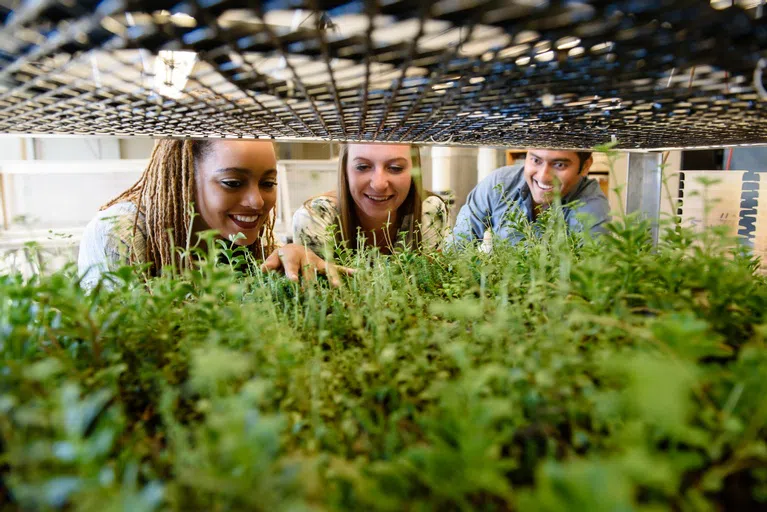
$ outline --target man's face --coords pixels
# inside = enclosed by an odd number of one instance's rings
[[[527,152],[524,168],[524,176],[532,195],[533,201],[536,205],[548,206],[553,200],[555,191],[559,189],[560,197],[567,195],[577,184],[581,178],[587,175],[593,160],[590,156],[583,164],[582,169],[579,158],[577,153],[572,151],[546,150],[532,149]]]

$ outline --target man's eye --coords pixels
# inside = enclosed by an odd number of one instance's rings
[[[222,179],[221,184],[228,188],[232,188],[233,189],[238,188],[242,186],[242,182],[238,180],[223,180]]]

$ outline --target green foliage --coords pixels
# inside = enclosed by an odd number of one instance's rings
[[[388,257],[346,253],[343,261],[359,270],[337,290],[321,280],[299,286],[275,274],[263,274],[228,244],[215,245],[194,272],[144,282],[140,269],[121,268],[91,293],[82,292],[72,269],[24,280],[19,275],[0,275],[0,428],[7,506],[29,509],[128,510],[649,510],[753,509],[767,506],[767,288],[748,255],[714,233],[695,234],[670,224],[657,247],[650,245],[647,223],[629,217],[609,224],[610,235],[597,240],[566,234],[555,207],[532,227],[517,219],[525,240],[514,248],[496,240],[491,254],[475,250],[424,256],[404,251]]]

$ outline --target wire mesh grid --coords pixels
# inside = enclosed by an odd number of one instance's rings
[[[1,133],[131,135],[186,137],[228,136],[307,140],[365,140],[451,144],[587,148],[616,139],[620,148],[697,147],[767,142],[767,122],[761,75],[767,53],[767,23],[760,10],[729,1],[723,10],[701,0],[594,1],[408,0],[274,0],[263,2],[199,0],[177,2],[130,0],[80,1],[40,0],[0,9],[0,129]]]

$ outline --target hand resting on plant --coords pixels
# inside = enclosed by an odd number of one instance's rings
[[[287,278],[298,283],[299,277],[299,270],[306,281],[314,280],[318,272],[326,275],[332,286],[336,287],[340,286],[339,272],[349,275],[353,274],[354,270],[349,268],[332,264],[323,260],[312,251],[297,244],[288,244],[274,251],[265,260],[261,267],[261,271],[276,271],[283,270]]]

